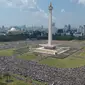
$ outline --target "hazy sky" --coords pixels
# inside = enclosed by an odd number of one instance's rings
[[[53,10],[53,20],[56,24],[57,27],[62,27],[66,24],[70,24],[69,23],[73,25],[73,26],[77,26],[80,25],[85,24],[85,0],[0,0],[0,26],[3,25],[9,26],[12,25],[24,25],[24,24],[29,26],[34,25],[41,25],[48,26],[48,6],[50,2],[51,1],[52,1],[54,9]]]

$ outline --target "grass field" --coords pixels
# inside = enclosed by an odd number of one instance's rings
[[[13,54],[13,50],[15,49],[7,49],[5,50],[0,50],[0,56],[12,56]]]
[[[25,82],[17,80],[16,80],[13,82],[6,85],[35,85],[29,82]],[[45,83],[40,83],[42,82],[33,81],[35,82],[32,82],[36,84],[37,82],[37,85],[45,85]]]
[[[31,53],[27,53],[17,56],[17,58],[20,58],[28,60],[33,60],[37,57],[33,54]]]
[[[55,67],[65,68],[69,68],[72,67],[70,68],[75,67],[79,67],[85,65],[85,60],[84,59],[80,59],[72,58],[74,59],[70,58],[64,59],[59,59],[50,58],[40,61],[40,64],[44,64]]]
[[[6,82],[7,78],[8,77],[1,77],[1,74],[0,77],[0,85],[35,85],[33,84],[38,85],[47,85],[47,84],[43,82],[39,82],[34,80],[29,79],[31,78],[27,79],[27,81],[24,81],[18,80],[11,76],[9,80],[11,80],[13,81],[8,83]],[[17,74],[17,76],[18,76],[18,75]],[[26,78],[25,77],[25,79],[26,79]]]
[[[84,50],[79,53],[74,54],[66,58],[62,59],[52,58],[48,58],[43,60],[38,63],[42,64],[45,64],[51,66],[63,68],[71,68],[83,66],[85,65],[85,47]]]
[[[80,56],[85,56],[85,47],[79,55]]]
[[[18,55],[17,58],[20,58],[28,60],[33,60],[37,57],[33,54],[28,52],[29,53],[25,53],[21,55]],[[14,55],[14,53],[15,49],[7,49],[5,50],[0,50],[0,56],[10,56]]]
[[[50,58],[45,59],[40,61],[39,63],[41,64],[45,64],[51,66],[63,68],[67,68],[72,67],[70,68],[75,67],[79,67],[85,65],[85,47],[84,50],[82,52],[78,53],[75,54],[68,57],[64,59]],[[38,57],[33,54],[28,52],[29,53],[25,53],[21,55],[17,56],[17,58],[20,58],[28,60],[34,60]],[[14,52],[14,49],[8,49],[4,50],[0,50],[0,56],[12,56]]]

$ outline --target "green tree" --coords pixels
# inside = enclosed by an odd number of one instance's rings
[[[4,76],[5,77],[7,82],[10,80],[11,76],[9,73],[5,73]]]

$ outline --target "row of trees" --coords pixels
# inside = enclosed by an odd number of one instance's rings
[[[10,33],[5,35],[0,35],[0,41],[14,41],[21,40],[25,40],[29,38],[30,39],[37,39],[38,40],[45,39],[43,40],[48,39],[48,33],[45,31],[41,31],[35,30],[37,31],[31,31],[27,32],[27,31],[23,33],[19,34],[14,34]],[[54,40],[71,40],[76,39],[81,40],[85,39],[85,36],[81,37],[75,37],[71,35],[67,36],[68,35],[59,35],[56,33],[57,34],[53,34],[53,36],[52,36]]]

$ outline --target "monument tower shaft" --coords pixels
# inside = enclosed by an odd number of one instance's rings
[[[51,45],[52,43],[52,9],[53,11],[52,3],[50,3],[49,10],[49,21],[48,26],[49,24],[48,29],[48,45]]]
[[[49,8],[49,18],[48,22],[49,20],[48,25],[48,43],[46,44],[39,44],[41,47],[35,49],[34,52],[44,54],[45,54],[55,55],[60,54],[65,52],[70,49],[67,47],[68,48],[64,47],[66,48],[62,47],[56,47],[58,46],[54,44],[53,46],[52,41],[52,9],[53,11],[52,3],[50,3]]]

